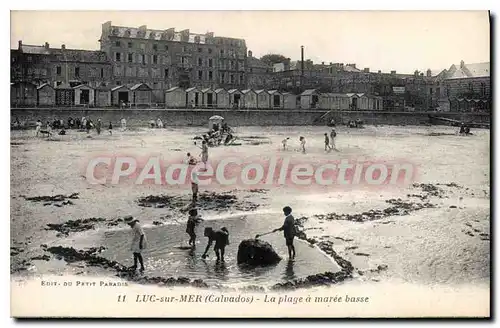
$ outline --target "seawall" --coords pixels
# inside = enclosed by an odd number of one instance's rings
[[[338,123],[360,118],[365,124],[394,125],[419,125],[429,123],[429,115],[433,115],[466,122],[485,123],[490,123],[491,115],[487,113],[423,112],[397,112],[375,111],[345,111],[326,114],[327,110],[224,110],[202,109],[189,110],[183,109],[114,109],[50,108],[11,108],[11,121],[17,119],[28,126],[32,126],[39,118],[43,122],[63,119],[66,123],[69,117],[78,118],[87,117],[95,121],[100,118],[105,126],[111,121],[116,126],[123,117],[127,120],[127,126],[147,126],[151,119],[161,118],[164,124],[168,126],[200,126],[207,125],[208,119],[214,115],[222,116],[230,126],[270,126],[279,125],[283,126],[306,125],[325,125],[332,117]]]

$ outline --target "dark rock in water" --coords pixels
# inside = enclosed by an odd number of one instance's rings
[[[79,232],[94,229],[95,224],[106,220],[103,218],[89,218],[87,219],[68,220],[64,223],[60,224],[47,224],[47,228],[44,230],[55,230],[63,235],[67,235],[72,232]]]
[[[43,206],[55,205],[53,206],[61,207],[67,205],[74,205],[74,203],[67,199],[79,199],[79,195],[78,193],[74,193],[69,195],[68,196],[59,194],[60,195],[50,196],[40,196],[30,197],[22,196],[26,200],[34,202],[44,202]]]
[[[247,264],[253,266],[264,266],[277,264],[281,261],[281,257],[277,254],[270,244],[264,241],[256,239],[248,239],[242,241],[239,246],[238,250],[237,259],[237,264]]]
[[[50,260],[50,256],[46,255],[41,255],[43,256],[36,256],[31,258],[31,260],[41,260],[48,261]]]
[[[153,221],[153,225],[157,226],[162,225],[163,225],[163,223],[159,221]]]

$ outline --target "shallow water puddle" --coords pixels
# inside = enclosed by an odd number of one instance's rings
[[[248,215],[229,219],[207,220],[201,223],[197,229],[197,246],[195,250],[179,248],[187,246],[188,236],[185,232],[185,225],[167,225],[143,228],[147,237],[148,247],[144,254],[146,269],[144,275],[149,276],[186,276],[192,279],[202,279],[208,283],[234,284],[241,283],[261,283],[265,285],[286,280],[305,277],[310,275],[327,271],[337,272],[341,269],[332,259],[313,247],[304,242],[296,240],[295,245],[297,255],[294,261],[288,261],[287,248],[281,231],[261,238],[269,242],[283,259],[280,263],[275,266],[262,268],[246,268],[236,265],[236,259],[239,243],[244,239],[254,238],[256,234],[267,232],[282,225],[282,217],[266,214],[259,215]],[[131,237],[131,229],[105,231],[103,240],[98,244],[88,245],[82,240],[76,242],[77,248],[100,245],[107,248],[99,255],[127,265],[132,265],[132,255],[129,249]],[[201,256],[205,250],[207,238],[203,236],[203,229],[208,226],[217,229],[226,226],[230,233],[230,245],[226,247],[225,264],[216,264],[214,251],[210,249],[208,259],[202,261]]]

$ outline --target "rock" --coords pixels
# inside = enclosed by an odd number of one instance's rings
[[[256,239],[248,239],[242,241],[239,246],[238,250],[237,259],[237,264],[247,264],[253,266],[264,266],[277,264],[281,261],[281,257],[277,254],[270,244],[264,241]]]
[[[458,207],[454,205],[450,205],[452,206],[449,206],[449,208],[456,208]]]

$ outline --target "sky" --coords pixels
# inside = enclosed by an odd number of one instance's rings
[[[20,39],[26,44],[41,45],[47,42],[53,47],[60,47],[63,43],[68,48],[98,50],[102,24],[109,20],[114,25],[136,27],[146,25],[152,29],[164,30],[173,27],[178,31],[189,28],[194,33],[214,32],[216,36],[243,38],[255,57],[259,57],[268,53],[278,53],[295,60],[300,60],[300,45],[305,46],[305,58],[318,63],[325,62],[354,63],[361,69],[366,67],[373,71],[381,70],[387,72],[394,70],[400,73],[412,73],[416,70],[424,71],[429,68],[434,71],[449,68],[452,64],[486,62],[490,62],[490,37],[489,16],[487,11],[11,11],[11,48],[16,49]]]

